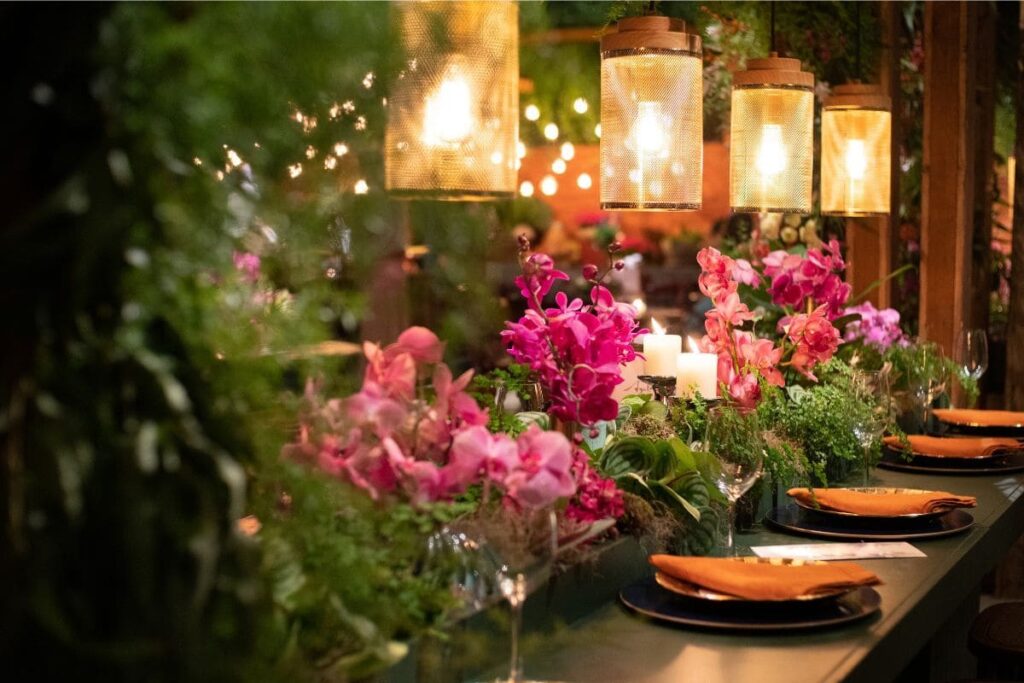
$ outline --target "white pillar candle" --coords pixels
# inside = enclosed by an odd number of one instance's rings
[[[654,376],[671,377],[677,375],[677,358],[681,351],[682,345],[681,336],[665,334],[665,330],[652,318],[653,333],[645,335],[643,343],[643,351],[645,358],[645,374]]]
[[[706,399],[712,399],[717,398],[717,378],[718,358],[717,354],[700,352],[692,338],[687,339],[692,352],[678,354],[676,395],[690,399],[696,392]]]

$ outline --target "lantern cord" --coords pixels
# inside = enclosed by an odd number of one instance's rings
[[[856,43],[855,48],[855,79],[859,80],[862,76],[861,71],[861,2],[856,2],[856,22],[855,39]]]
[[[649,0],[648,4],[645,11],[646,16],[653,15],[657,13],[657,0]]]
[[[776,13],[775,0],[771,0],[769,4],[770,6],[770,53],[776,53],[776,33],[775,29],[776,23]]]

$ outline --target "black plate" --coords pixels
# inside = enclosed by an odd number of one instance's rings
[[[940,436],[953,435],[1016,438],[1024,437],[1024,428],[1000,426],[976,426],[962,425],[944,422],[936,419],[936,426],[935,433]]]
[[[969,529],[974,523],[973,516],[961,509],[953,510],[939,517],[911,520],[860,517],[848,519],[822,515],[800,509],[794,503],[772,509],[765,520],[768,525],[789,532],[810,536],[834,539],[888,541],[929,539],[953,535]]]
[[[983,474],[1002,474],[1024,470],[1024,452],[1020,451],[995,458],[988,458],[982,461],[971,462],[971,458],[941,458],[916,456],[907,461],[901,453],[887,449],[878,466],[886,469],[934,474],[951,474],[960,475]]]
[[[620,599],[629,609],[655,620],[705,629],[735,631],[798,631],[844,624],[866,618],[879,610],[881,599],[878,593],[868,586],[855,589],[833,600],[806,604],[785,603],[781,606],[769,608],[752,608],[741,603],[716,603],[708,604],[677,595],[658,586],[652,576],[621,589]]]

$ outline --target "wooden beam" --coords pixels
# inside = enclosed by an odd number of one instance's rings
[[[946,353],[952,353],[957,332],[970,319],[971,287],[970,253],[974,206],[974,89],[977,49],[977,3],[960,1],[926,3],[924,40],[925,64],[922,201],[920,324],[921,336],[940,345]]]
[[[884,278],[893,271],[898,250],[900,151],[899,125],[900,85],[900,51],[901,19],[899,2],[879,2],[877,7],[882,31],[878,75],[883,91],[891,97],[894,111],[891,136],[892,162],[890,177],[890,216],[872,218],[846,218],[846,239],[848,264],[847,279],[856,294],[863,291],[874,282]],[[891,280],[871,292],[866,299],[878,307],[894,306],[894,284]]]
[[[1016,276],[1010,278],[1010,299],[1007,332],[1006,402],[1009,409],[1024,410],[1024,353],[1019,352],[1024,344],[1024,277],[1020,277],[1024,270],[1024,161],[1024,118],[1024,71],[1021,66],[1024,55],[1024,3],[1022,3],[1019,26],[1020,44],[1018,57],[1015,156],[1018,161],[1015,171],[1015,187],[1013,213],[1011,267]]]
[[[992,239],[992,215],[995,192],[994,144],[996,71],[996,11],[992,3],[982,2],[977,5],[977,32],[974,42],[977,46],[977,64],[973,103],[975,108],[974,141],[975,145],[973,227],[971,239],[971,299],[968,323],[970,328],[988,329],[991,296],[993,284],[991,243]]]

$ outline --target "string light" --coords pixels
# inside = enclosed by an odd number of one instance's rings
[[[551,175],[546,175],[541,179],[540,188],[542,193],[547,196],[552,196],[557,192],[558,188],[557,180]]]
[[[551,167],[555,174],[564,174],[567,169],[567,166],[565,160],[561,158],[556,158],[553,162]]]
[[[580,189],[587,190],[592,187],[592,177],[586,172],[579,174],[576,181],[577,185]]]
[[[562,159],[568,161],[573,159],[575,155],[575,148],[571,142],[566,142],[562,144],[560,151]]]
[[[527,149],[524,143],[521,140],[516,143],[517,157],[519,159],[525,158],[527,153]]]
[[[602,134],[602,129],[601,124],[600,122],[595,125],[594,129],[594,133],[597,138],[600,139]]]
[[[368,194],[369,188],[368,183],[363,179],[359,179],[354,185],[354,193],[358,195]]]
[[[303,172],[303,168],[301,163],[296,163],[288,166],[288,173],[291,178],[296,178],[300,176]]]
[[[589,108],[589,104],[586,99],[582,97],[579,97],[574,100],[573,104],[573,108],[576,113],[581,114],[585,114]]]
[[[533,197],[535,189],[533,183],[529,181],[523,181],[520,185],[519,194],[524,197]]]
[[[333,148],[334,154],[338,157],[342,157],[349,152],[349,148],[345,143],[341,142],[337,142]]]
[[[540,111],[538,107],[534,104],[530,104],[525,108],[524,113],[525,118],[530,121],[537,121],[540,117]]]
[[[552,141],[557,140],[559,134],[559,130],[558,126],[554,123],[549,123],[545,125],[543,131],[544,137]]]

